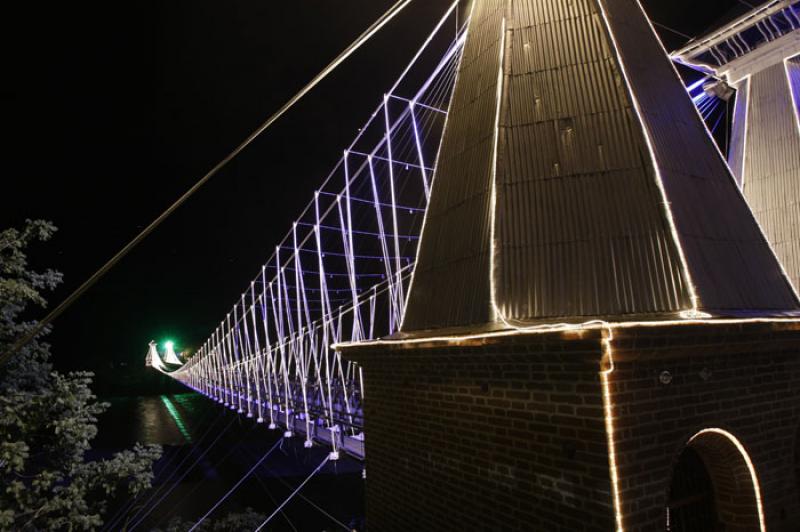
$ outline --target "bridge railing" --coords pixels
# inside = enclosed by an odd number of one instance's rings
[[[455,32],[455,3],[358,133],[304,211],[213,334],[184,366],[169,375],[232,409],[275,428],[282,427],[287,435],[303,434],[309,447],[314,442],[331,445],[334,454],[343,451],[363,459],[363,382],[360,367],[342,359],[330,346],[338,342],[366,340],[392,334],[399,329],[405,307],[405,298],[429,194],[434,165],[465,37],[463,28]]]

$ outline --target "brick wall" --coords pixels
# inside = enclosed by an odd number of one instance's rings
[[[800,530],[800,512],[795,464],[796,435],[800,424],[800,333],[792,326],[776,326],[769,324],[714,325],[641,328],[615,333],[614,344],[615,370],[611,379],[615,406],[618,459],[626,530],[663,530],[669,482],[673,466],[689,438],[704,428],[717,427],[732,433],[748,451],[760,481],[768,530]],[[667,370],[673,380],[664,385],[658,376]]]
[[[549,333],[470,340],[460,345],[432,344],[352,347],[344,354],[364,365],[368,526],[371,531],[414,530],[541,530],[588,531],[615,529],[600,371],[603,366],[603,330],[581,333]],[[800,424],[800,335],[796,325],[752,324],[632,328],[615,331],[612,345],[615,370],[609,374],[625,530],[663,530],[671,469],[690,437],[705,427],[720,427],[733,433],[750,452],[761,481],[769,530],[796,530],[800,512],[794,466],[796,433]],[[673,379],[663,385],[659,376],[667,370]]]
[[[389,349],[353,354],[365,367],[365,402],[368,529],[372,530],[532,530],[608,530],[613,522],[605,431],[599,378],[600,348],[598,331],[566,342],[560,334],[457,348]]]

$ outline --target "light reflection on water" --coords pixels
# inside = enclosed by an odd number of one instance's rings
[[[189,433],[182,417],[179,411],[167,395],[161,395],[160,397],[163,403],[166,407],[170,415],[187,443],[191,443],[192,439]]]
[[[145,530],[162,527],[173,517],[179,515],[193,523],[224,497],[227,501],[218,510],[219,515],[249,507],[268,516],[311,472],[327,454],[326,446],[304,449],[302,438],[287,438],[254,472],[253,467],[283,434],[228,410],[199,394],[186,394],[104,398],[112,406],[99,419],[99,433],[92,445],[100,456],[130,448],[135,442],[164,445],[164,454],[154,468],[156,475],[154,481],[159,499],[140,529]],[[302,488],[302,495],[344,523],[359,523],[363,516],[363,493],[362,464],[343,456],[340,460],[327,466]],[[281,511],[284,521],[269,530],[278,532],[329,530],[334,523],[327,514],[318,511],[302,498],[296,497]],[[241,483],[231,495],[230,488]]]
[[[205,405],[204,398],[195,394],[188,393],[182,394],[155,396],[118,397],[103,399],[112,405],[99,419],[99,433],[94,443],[96,447],[108,449],[120,449],[130,447],[133,443],[169,445],[182,445],[193,442],[193,430],[200,420],[208,415],[208,409],[216,405]]]

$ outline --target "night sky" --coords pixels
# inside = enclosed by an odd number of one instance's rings
[[[50,299],[56,305],[252,131],[378,17],[395,0],[189,1],[149,1],[121,3],[55,3],[15,2],[2,16],[3,81],[1,90],[3,176],[0,191],[0,228],[21,225],[25,218],[48,218],[60,228],[55,240],[35,248],[31,258],[38,269],[52,267],[65,273],[65,283]],[[99,373],[95,388],[106,394],[143,392],[152,374],[142,368],[148,340],[170,338],[184,348],[202,343],[250,281],[363,123],[448,6],[450,0],[417,0],[362,49],[207,185],[56,322],[52,340],[56,362],[63,369],[92,369]],[[746,9],[741,0],[641,0],[654,21],[689,35],[700,34],[731,9]],[[687,39],[659,27],[667,48],[680,47]]]

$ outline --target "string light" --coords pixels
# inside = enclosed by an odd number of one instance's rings
[[[684,280],[688,290],[691,306],[690,312],[697,312],[700,304],[680,238],[670,206],[669,198],[665,189],[662,174],[652,141],[648,125],[644,119],[641,107],[637,97],[632,88],[631,80],[626,68],[621,51],[604,5],[603,0],[599,0],[597,4],[608,32],[620,70],[625,80],[631,102],[643,134],[655,175],[655,181],[662,199],[662,205],[665,217],[669,227],[673,242],[677,250],[684,274]],[[646,22],[650,23],[649,19],[642,9],[641,4],[636,0]],[[656,31],[650,26],[654,35]]]
[[[497,251],[496,232],[497,202],[497,173],[499,142],[499,132],[504,80],[504,75],[506,28],[506,18],[502,17],[499,44],[499,60],[496,97],[495,119],[493,137],[493,143],[491,164],[490,201],[490,228],[489,243],[490,247],[489,262],[489,273],[491,308],[495,319],[506,321],[502,311],[499,307],[497,301],[496,272],[496,255]]]
[[[615,369],[613,354],[613,330],[606,322],[600,325],[605,328],[606,333],[601,341],[603,351],[601,372],[600,373],[602,388],[604,411],[604,420],[607,439],[609,468],[612,490],[616,529],[620,532],[624,531],[619,482],[616,447],[613,400],[610,389],[610,378]]]
[[[733,444],[744,460],[750,476],[754,491],[754,496],[758,515],[760,532],[766,532],[766,526],[760,484],[755,467],[749,454],[742,443],[731,433],[721,428],[707,428],[700,431],[688,440],[690,444],[697,439],[707,434],[715,434],[720,435],[726,438]]]

